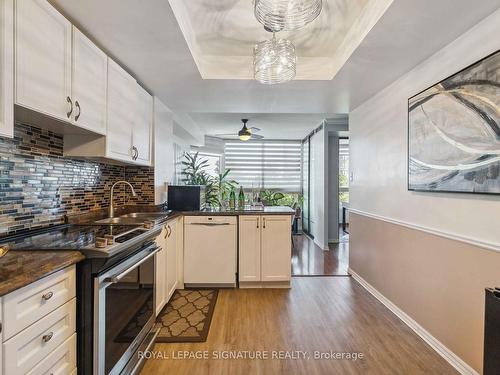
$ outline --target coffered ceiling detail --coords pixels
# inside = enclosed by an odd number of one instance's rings
[[[249,0],[168,0],[200,73],[202,79],[253,79],[253,46],[258,42],[271,37],[255,19],[253,11],[253,1]],[[277,36],[289,39],[295,44],[298,57],[296,80],[331,80],[336,74],[375,24],[385,12],[393,0],[323,0],[323,9],[321,15],[315,21],[299,31],[278,33]]]

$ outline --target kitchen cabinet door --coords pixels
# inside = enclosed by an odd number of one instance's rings
[[[71,44],[72,24],[45,0],[16,0],[15,19],[15,64],[16,82],[15,99],[17,104],[64,121],[68,121],[74,109],[74,104],[71,98]]]
[[[177,219],[167,222],[167,228],[166,251],[167,249],[166,258],[166,268],[167,272],[166,283],[166,302],[168,302],[175,291],[177,287],[178,276],[177,263]]]
[[[261,217],[258,215],[243,215],[239,217],[239,281],[244,282],[261,281]]]
[[[106,104],[107,82],[107,71],[108,67],[107,56],[98,47],[76,28],[73,26],[72,65],[72,98],[75,108],[71,117],[75,125],[79,126],[103,135],[106,135]]]
[[[13,137],[13,130],[14,118],[13,114],[14,106],[14,65],[14,13],[14,0],[4,0],[0,2],[0,136]]]
[[[262,281],[289,281],[291,278],[291,221],[290,216],[272,215],[262,215],[262,222],[261,258],[261,267]]]
[[[136,157],[136,162],[140,164],[147,165],[151,165],[151,144],[152,132],[153,110],[153,100],[152,96],[137,84],[137,102],[136,106],[137,110],[137,115],[133,130],[133,146],[135,147]]]
[[[156,285],[155,302],[156,315],[159,314],[166,303],[166,289],[167,273],[166,261],[167,255],[166,244],[167,228],[168,227],[164,226],[161,232],[156,239],[156,243],[162,248],[156,255],[155,276]]]
[[[116,63],[108,58],[108,84],[107,107],[107,135],[106,140],[107,144],[106,151],[106,156],[111,158],[129,162],[132,161],[132,132],[136,114],[137,92],[137,83],[129,74]]]

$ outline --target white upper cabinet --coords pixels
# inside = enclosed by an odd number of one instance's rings
[[[65,121],[69,120],[74,110],[74,104],[71,98],[71,50],[72,24],[45,0],[16,0],[15,17],[15,61],[16,81],[15,100],[17,104]]]
[[[138,95],[137,96],[137,119],[133,131],[133,148],[135,152],[134,158],[139,163],[148,165],[151,161],[152,128],[153,116],[153,97],[137,84]]]
[[[2,0],[0,3],[0,136],[13,137],[13,130],[14,116],[13,118],[14,102],[13,96],[14,90],[14,70],[13,66],[14,62],[14,38],[13,33],[14,29],[14,0]]]
[[[74,102],[74,110],[71,117],[75,125],[82,127],[100,134],[106,134],[106,105],[107,83],[107,71],[108,67],[107,56],[98,47],[76,28],[73,26],[72,65],[72,99]]]
[[[132,147],[133,131],[137,115],[136,108],[138,90],[137,89],[137,84],[133,77],[130,75],[116,63],[108,58],[108,85],[107,108],[107,140],[106,155],[112,158],[125,161],[132,161],[134,154]]]
[[[153,98],[136,81],[133,77],[111,59],[45,0],[1,0],[1,10],[0,81],[2,93],[0,100],[0,135],[13,135],[13,115],[12,92],[15,91],[15,103],[36,112],[64,121],[65,145],[65,155],[98,158],[106,158],[137,165],[152,165]],[[8,24],[13,25],[14,36],[9,39]],[[9,16],[14,13],[15,22],[9,21]],[[9,88],[15,80],[15,90]],[[14,57],[9,53],[9,48],[13,49]],[[15,70],[11,68],[14,59]],[[7,33],[3,28],[7,24]]]

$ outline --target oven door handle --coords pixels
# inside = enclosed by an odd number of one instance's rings
[[[136,268],[148,260],[156,254],[161,248],[157,246],[150,250],[150,253],[139,261],[120,273],[114,275],[106,278],[105,277],[104,282],[118,283],[122,278],[132,270]]]

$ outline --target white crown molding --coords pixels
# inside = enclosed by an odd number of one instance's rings
[[[349,212],[363,216],[379,220],[417,230],[438,236],[449,239],[465,243],[479,247],[484,249],[493,251],[500,252],[500,244],[481,240],[476,238],[466,236],[462,236],[451,232],[444,231],[420,225],[386,217],[379,215],[366,212],[358,209],[350,208]]]
[[[407,314],[388,299],[375,288],[350,268],[349,267],[348,273],[364,288],[400,319],[419,336],[434,350],[441,356],[461,374],[466,375],[478,375],[480,374],[471,367],[452,351],[448,348]]]

